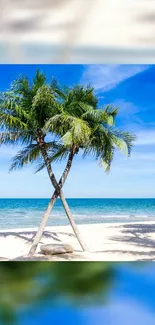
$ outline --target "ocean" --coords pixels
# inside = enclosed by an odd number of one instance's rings
[[[120,222],[155,221],[155,199],[101,199],[96,198],[92,199],[90,198],[86,199],[84,198],[66,199],[69,205],[75,220],[77,224],[105,223]],[[48,204],[49,199],[10,199],[0,199],[0,230],[6,229],[36,227],[38,227],[39,223]],[[58,199],[48,220],[48,226],[63,225],[67,225],[68,221],[60,201]]]

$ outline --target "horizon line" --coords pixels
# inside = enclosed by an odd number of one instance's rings
[[[66,199],[155,199],[155,197],[66,197]],[[46,199],[50,200],[52,198],[48,197],[0,197],[0,199]],[[59,197],[56,199],[60,199]]]

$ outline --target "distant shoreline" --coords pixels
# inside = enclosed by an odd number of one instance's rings
[[[132,200],[136,199],[134,200],[144,200],[142,199],[146,200],[155,199],[155,197],[126,197],[115,198],[113,197],[72,197],[74,198],[70,197],[66,197],[66,199],[71,199],[75,200],[80,199],[80,200],[85,199],[98,199],[105,200],[103,199],[108,200],[108,199],[111,200],[121,200],[125,199],[130,200],[130,199]],[[50,198],[44,197],[20,197],[16,198],[12,197],[0,197],[0,199],[5,199],[3,200],[8,199],[14,200],[18,199],[17,200],[19,199],[24,200],[26,199],[31,200],[29,199],[35,200],[33,199],[38,200],[36,199],[50,200]],[[58,199],[60,199],[59,197]]]
[[[73,200],[71,199],[76,200],[78,199],[83,200],[81,199],[88,200],[86,199],[94,200],[92,199],[96,200],[95,199],[101,200],[99,199],[104,200],[104,199],[107,200],[131,200],[129,199],[134,200],[134,199],[137,200],[155,200],[155,197],[66,197],[66,199]],[[14,200],[18,199],[16,200],[27,200],[25,199],[32,200],[30,199],[35,200],[49,200],[52,198],[50,197],[0,197],[0,200],[7,199]],[[59,200],[60,200],[59,196],[58,199]]]
[[[95,223],[89,224],[91,223],[85,224],[78,224],[78,227],[87,227],[92,226],[90,227],[97,226],[108,226],[108,227],[117,225],[118,226],[140,224],[155,224],[155,221],[145,221],[139,222],[141,221],[136,222],[137,221],[133,222],[122,222],[114,223],[116,222],[109,223],[111,222],[99,223]],[[22,227],[24,228],[10,228],[2,230],[0,230],[0,236],[1,234],[1,233],[14,232],[22,232],[22,231],[26,232],[37,231],[38,227],[26,227],[28,228]],[[48,226],[47,225],[46,230],[52,231],[50,230],[56,229],[67,228],[65,229],[72,227],[69,225],[57,225],[55,226]]]

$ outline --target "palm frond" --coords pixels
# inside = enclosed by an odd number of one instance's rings
[[[91,106],[95,109],[97,106],[98,100],[96,96],[94,94],[94,88],[90,86],[89,85],[85,87],[86,86],[80,85],[75,85],[71,90],[70,92],[71,98],[73,102],[82,102]]]
[[[30,98],[31,96],[31,89],[28,77],[23,75],[20,75],[11,85],[11,91],[12,93],[20,95],[20,97],[26,97]]]
[[[43,72],[42,72],[38,69],[37,69],[35,77],[33,78],[33,82],[32,91],[33,97],[36,94],[39,89],[45,85],[46,77]]]
[[[38,123],[39,127],[43,127],[46,120],[48,118],[54,114],[56,110],[57,107],[55,103],[55,99],[53,94],[50,89],[49,86],[45,85],[40,88],[37,91],[32,101],[32,108],[34,115],[34,117]]]
[[[29,163],[30,163],[34,162],[42,157],[41,155],[40,148],[37,144],[32,144],[30,145],[18,152],[16,156],[12,159],[12,163],[10,167],[9,171],[13,171],[14,170],[23,168],[23,167]]]
[[[7,132],[3,131],[5,132],[0,132],[0,144],[4,144],[7,145],[5,144],[9,145],[9,144],[13,145],[19,141],[21,136],[21,133],[17,131],[15,132]]]
[[[70,121],[70,125],[68,129],[69,129],[60,139],[61,142],[68,147],[72,147],[75,143],[77,146],[81,146],[86,145],[86,144],[89,140],[89,139],[91,132],[91,130],[87,122],[83,121],[83,120],[78,118],[72,117]],[[64,129],[67,130],[67,128]]]
[[[57,78],[52,77],[52,80],[50,84],[50,88],[54,94],[55,95],[61,100],[65,100],[66,96],[65,91],[63,91],[59,85],[57,80],[55,79]]]
[[[38,171],[44,168],[44,164],[41,160],[41,154],[39,146],[36,144],[39,134],[55,136],[55,141],[51,142],[45,143],[46,149],[51,163],[66,158],[69,151],[74,144],[77,148],[82,149],[84,157],[90,154],[94,156],[107,171],[109,171],[116,148],[129,156],[136,137],[129,133],[118,130],[115,125],[118,112],[118,108],[108,105],[102,109],[98,107],[98,100],[94,93],[94,88],[90,86],[76,85],[71,88],[67,87],[64,90],[53,77],[51,84],[47,84],[45,75],[38,70],[34,79],[30,83],[27,77],[21,76],[13,83],[9,91],[0,95],[0,122],[1,128],[0,143],[11,144],[19,143],[27,147],[23,149],[14,157],[11,169],[21,168],[30,162],[39,161]]]
[[[48,151],[48,158],[50,163],[57,162],[62,160],[66,158],[69,152],[69,149],[62,145],[58,143],[56,144],[55,142],[55,145],[50,146],[50,144],[49,143],[47,147]],[[46,167],[45,163],[43,162],[41,162],[38,166],[35,172],[36,173],[40,171]]]
[[[58,114],[49,119],[48,121],[45,125],[45,131],[48,131],[50,128],[50,131],[54,132],[57,134],[62,135],[61,140],[64,144],[69,145],[71,145],[77,141],[78,143],[82,142],[87,141],[89,136],[91,132],[90,128],[87,122],[81,119],[71,115],[65,112],[64,112],[60,114]]]
[[[0,113],[0,123],[2,127],[3,127],[7,126],[5,127],[12,129],[19,129],[17,128],[23,129],[27,129],[27,124],[25,122],[21,121],[21,119],[15,116],[1,112]]]
[[[112,129],[109,131],[109,135],[111,138],[116,147],[124,154],[130,156],[132,148],[136,139],[136,137],[135,135],[128,132],[124,132],[117,129]]]
[[[112,142],[111,138],[108,138],[107,136],[105,143],[103,151],[100,156],[100,165],[104,168],[106,172],[109,172],[110,170],[111,165],[114,155],[114,149],[115,149]]]
[[[104,109],[107,114],[113,116],[114,119],[117,115],[119,110],[119,108],[117,107],[113,107],[113,106],[109,104],[110,105],[107,105]]]
[[[82,115],[82,119],[83,119],[90,122],[92,125],[93,127],[93,124],[104,124],[113,125],[114,122],[113,117],[113,116],[107,113],[107,112],[100,109],[95,109],[95,110],[91,107],[86,107],[89,109],[83,114]]]

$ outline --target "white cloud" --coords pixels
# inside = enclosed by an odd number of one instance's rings
[[[149,68],[149,65],[112,65],[114,64],[108,65],[104,65],[100,64],[98,65],[91,65],[85,66],[85,70],[82,77],[81,83],[87,84],[89,83],[97,89],[95,90],[100,90],[107,91],[115,87],[120,83],[125,80]]]
[[[134,114],[135,114],[140,111],[140,108],[134,105],[134,103],[127,101],[124,100],[126,99],[120,99],[120,98],[116,100],[112,103],[114,106],[119,108],[119,118],[123,116],[123,120],[125,118],[130,119],[131,122],[131,115],[128,114],[132,114],[132,121],[133,119]]]
[[[136,161],[140,160],[141,161],[148,161],[152,162],[152,160],[155,164],[155,153],[151,152],[152,153],[146,152],[148,153],[143,152],[145,153],[133,153],[131,154],[132,160],[136,160]]]
[[[155,130],[143,130],[136,133],[137,140],[136,141],[136,145],[140,145],[138,146],[145,145],[154,145],[155,143]]]

